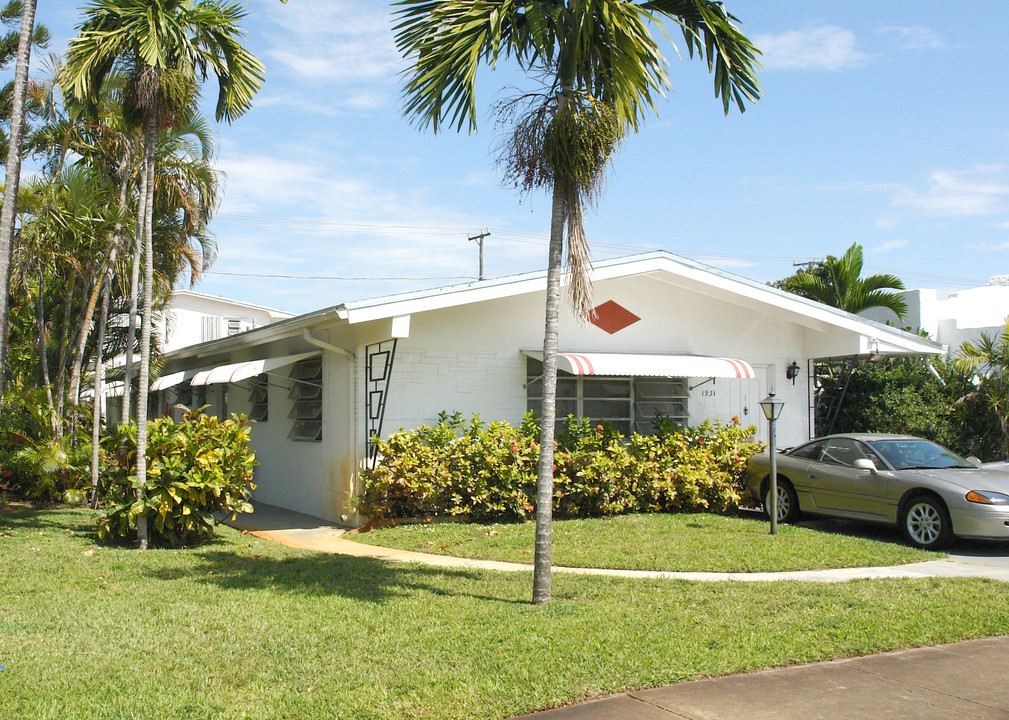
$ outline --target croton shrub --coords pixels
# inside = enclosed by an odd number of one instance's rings
[[[706,421],[697,427],[677,429],[667,426],[658,435],[623,435],[608,426],[569,416],[565,430],[558,434],[554,470],[554,513],[559,517],[590,517],[635,512],[708,511],[723,513],[735,511],[743,497],[742,477],[748,457],[765,447],[751,440],[756,428],[741,425],[736,417],[727,424]],[[534,514],[539,427],[531,413],[518,427],[502,422],[486,424],[475,415],[465,423],[458,414],[441,414],[439,424],[393,434],[386,440],[376,440],[379,462],[363,472],[358,511],[371,518],[395,518],[433,516],[464,516],[473,520],[522,519]]]
[[[147,481],[144,501],[137,499],[136,455],[137,451],[136,424],[116,426],[102,441],[105,470],[104,507],[98,517],[98,537],[128,538],[135,535],[138,517],[146,515],[153,543],[173,547],[198,544],[212,537],[216,523],[214,513],[233,516],[241,512],[253,512],[248,498],[254,488],[253,469],[257,463],[249,442],[250,429],[246,415],[233,415],[226,421],[195,411],[185,413],[178,423],[167,417],[148,421]]]

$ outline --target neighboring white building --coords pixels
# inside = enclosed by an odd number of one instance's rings
[[[176,290],[165,311],[156,319],[157,331],[163,341],[161,347],[165,353],[189,346],[233,335],[293,317],[291,313],[263,306],[186,290]]]
[[[352,508],[359,469],[370,460],[369,437],[437,422],[439,411],[478,413],[486,420],[519,421],[527,409],[537,407],[541,393],[539,361],[542,344],[546,272],[536,272],[335,306],[167,354],[163,375],[151,385],[164,412],[177,402],[210,406],[215,413],[245,412],[258,421],[251,430],[258,461],[254,499],[332,520],[357,521]],[[663,252],[595,262],[593,276],[598,318],[592,323],[581,324],[565,306],[560,322],[559,412],[609,420],[620,429],[647,429],[657,410],[691,424],[736,416],[767,434],[759,403],[771,390],[787,403],[777,429],[781,446],[799,443],[811,436],[813,399],[809,368],[817,358],[939,355],[943,349],[931,341]]]
[[[227,298],[185,290],[176,290],[165,309],[154,316],[154,330],[163,353],[168,353],[185,347],[234,335],[293,317],[292,313]],[[121,398],[123,393],[122,370],[125,360],[125,354],[114,358],[107,363],[108,372],[118,372],[119,380],[111,382],[104,388],[102,412],[109,422],[116,423],[122,419],[121,404],[112,398]],[[133,360],[139,364],[139,354]],[[89,396],[90,391],[85,391],[84,396]]]
[[[861,315],[878,321],[903,327],[920,328],[940,344],[947,346],[948,354],[954,354],[965,341],[977,342],[982,332],[997,338],[1004,330],[1009,319],[1009,275],[998,275],[990,278],[986,286],[957,291],[944,298],[940,298],[936,289],[915,289],[898,292],[908,304],[908,312],[904,319],[899,321],[894,313],[888,309],[876,308],[865,311]]]

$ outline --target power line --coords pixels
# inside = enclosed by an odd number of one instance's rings
[[[469,238],[473,226],[428,226],[401,224],[355,223],[222,213],[215,217],[215,222],[226,226],[278,230],[309,230],[328,233],[444,236],[462,234]],[[207,274],[286,279],[353,280],[474,280],[472,276],[390,277],[356,277],[244,273],[216,271],[207,271]],[[686,257],[758,262],[789,261],[795,265],[808,265],[810,261],[800,261],[793,255],[766,255],[701,251],[678,249],[670,252]],[[887,268],[866,266],[870,269],[892,273],[899,276],[948,285],[983,284],[983,279],[954,277]],[[544,246],[549,243],[548,235],[488,227],[483,230],[509,243]],[[594,242],[593,248],[615,252],[639,251],[644,252],[654,251],[656,247],[621,243]]]

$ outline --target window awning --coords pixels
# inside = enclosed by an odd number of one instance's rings
[[[167,389],[183,383],[187,383],[200,372],[197,370],[186,370],[165,375],[158,378],[151,384],[150,391],[153,392]]]
[[[319,350],[306,353],[244,362],[220,366],[197,373],[192,379],[191,385],[197,386],[221,383],[235,383],[308,358],[320,355]]]
[[[558,353],[558,370],[575,375],[690,377],[706,377],[751,379],[755,377],[754,370],[748,362],[736,359],[693,355],[669,354],[603,353],[564,353]],[[538,351],[522,351],[526,356],[542,361],[543,352]]]

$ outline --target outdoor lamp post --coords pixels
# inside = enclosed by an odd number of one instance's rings
[[[768,510],[770,521],[770,535],[777,535],[777,514],[778,510],[777,481],[776,443],[775,424],[781,413],[784,401],[775,398],[775,393],[770,392],[768,396],[759,403],[765,416],[769,422],[769,430],[770,483],[768,495],[770,499]]]

